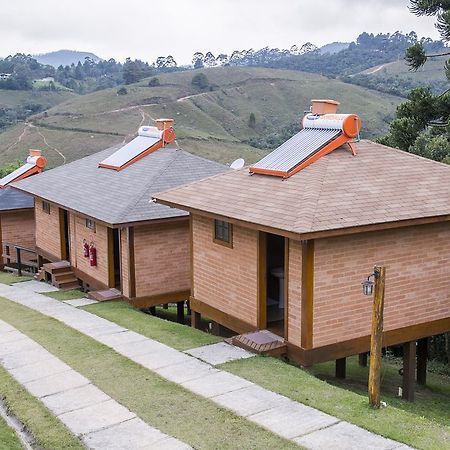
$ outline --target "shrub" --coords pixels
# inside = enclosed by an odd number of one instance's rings
[[[117,90],[117,95],[127,95],[128,93],[127,89],[125,87],[121,87],[121,88]]]
[[[149,80],[148,85],[149,87],[153,87],[160,86],[160,82],[159,78],[155,77],[154,77]]]

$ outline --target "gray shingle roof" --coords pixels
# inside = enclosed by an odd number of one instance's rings
[[[94,218],[110,224],[117,224],[183,216],[186,212],[151,202],[152,194],[227,171],[227,167],[172,147],[167,147],[150,154],[126,168],[120,171],[97,167],[98,163],[120,148],[116,146],[62,166],[53,169],[15,183],[16,188]]]
[[[9,211],[21,209],[30,209],[34,207],[34,198],[31,196],[22,192],[15,190],[8,186],[0,189],[0,211]]]

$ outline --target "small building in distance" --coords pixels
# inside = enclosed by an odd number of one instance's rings
[[[227,167],[186,152],[173,145],[175,138],[172,119],[159,119],[156,127],[141,127],[137,136],[128,144],[107,149],[45,172],[37,179],[24,180],[14,186],[22,191],[35,197],[36,248],[41,264],[50,263],[47,267],[54,284],[64,288],[76,287],[79,282],[90,291],[101,291],[98,295],[121,296],[139,308],[146,308],[163,303],[188,300],[190,289],[190,266],[189,221],[187,212],[157,204],[151,200],[153,193],[227,171]]]
[[[386,265],[386,289],[383,344],[387,346],[407,343],[450,331],[450,166],[366,140],[354,143],[362,123],[356,115],[336,114],[336,101],[313,101],[312,113],[305,116],[302,130],[254,166],[233,171],[156,194],[158,203],[191,212],[192,268],[191,308],[194,313],[194,325],[201,314],[242,335],[234,342],[252,348],[268,348],[278,339],[281,351],[290,359],[306,366],[369,351],[371,328],[372,300],[362,294],[361,283],[373,270],[375,264]],[[269,330],[261,336],[253,333],[258,330]]]

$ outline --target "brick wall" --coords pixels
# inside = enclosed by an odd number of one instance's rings
[[[289,257],[288,280],[288,341],[300,347],[301,341],[301,309],[302,257],[302,249],[301,242],[290,239],[289,242]]]
[[[136,297],[150,296],[190,289],[190,259],[189,226],[187,221],[171,223],[135,227],[135,265]]]
[[[361,282],[363,278],[372,272],[374,263],[386,266],[386,284],[384,329],[389,330],[438,319],[450,316],[450,224],[444,223],[375,232],[325,239],[319,239],[315,241],[314,321],[313,339],[314,347],[325,345],[370,334],[372,299],[362,295]]]
[[[26,211],[10,212],[1,213],[1,237],[3,242],[5,242],[27,248],[34,249],[35,247],[35,231],[34,210],[32,209]],[[28,261],[35,258],[32,254],[26,252],[22,252],[21,257],[23,261]],[[16,263],[16,251],[10,247],[11,261]]]
[[[70,237],[71,247],[70,251],[71,257],[71,264],[86,274],[92,277],[104,285],[108,285],[109,280],[108,261],[108,228],[105,226],[96,222],[96,232],[86,227],[86,219],[70,212]],[[89,258],[84,257],[84,252],[83,241],[85,240],[89,243],[93,240],[97,253],[97,266],[90,267]]]
[[[56,205],[52,204],[50,206],[50,214],[47,214],[42,207],[42,200],[36,198],[35,203],[36,240],[36,246],[51,254],[56,258],[61,259],[61,241],[60,232],[59,209]]]
[[[203,302],[226,313],[236,317],[252,325],[257,326],[257,262],[258,234],[256,230],[252,230],[237,226],[233,226],[233,249],[213,242],[213,220],[193,215],[193,254],[194,276],[194,297],[198,300]]]

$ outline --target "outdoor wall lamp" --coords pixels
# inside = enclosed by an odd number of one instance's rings
[[[375,271],[367,277],[367,280],[365,280],[361,283],[364,295],[369,296],[373,295],[374,285],[375,285],[375,281],[373,281],[369,278],[373,277],[374,280],[378,278],[379,274],[377,271]]]

